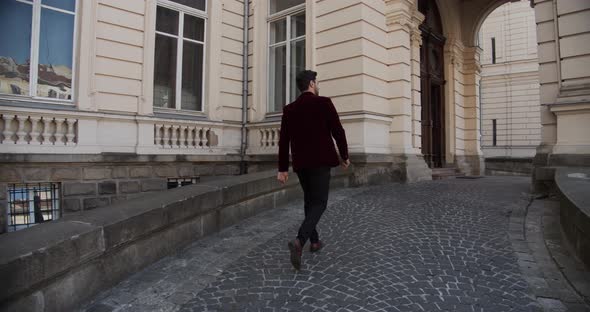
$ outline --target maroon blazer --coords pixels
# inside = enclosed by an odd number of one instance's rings
[[[294,171],[309,168],[315,168],[325,166],[335,167],[339,165],[340,161],[337,155],[332,136],[335,140],[342,160],[348,160],[348,148],[345,133],[336,110],[331,100],[327,97],[317,96],[310,92],[304,92],[292,103],[284,107],[282,118],[279,143],[279,172],[287,172],[289,167],[289,147],[290,145]]]

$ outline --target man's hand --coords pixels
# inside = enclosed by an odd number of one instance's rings
[[[344,160],[341,163],[341,167],[345,170],[347,170],[350,165],[350,160],[348,159]]]
[[[288,180],[288,172],[278,172],[277,177],[277,179],[281,185],[284,185]]]

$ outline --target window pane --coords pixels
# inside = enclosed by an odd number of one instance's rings
[[[200,10],[205,11],[206,7],[206,0],[171,0],[174,2],[190,7]]]
[[[300,4],[305,3],[305,0],[270,0],[270,12],[271,14],[279,12],[292,7]]]
[[[37,96],[71,100],[72,96],[73,35],[74,29],[74,16],[69,14],[59,12],[49,9],[44,8],[41,12],[40,37],[39,40],[39,56],[38,77]]]
[[[294,101],[300,94],[296,84],[296,75],[301,71],[305,70],[305,55],[306,57],[305,48],[305,40],[299,40],[299,41],[291,43],[291,51],[290,58],[291,56],[290,65],[290,101]]]
[[[270,83],[269,89],[270,111],[273,112],[281,111],[285,104],[286,94],[286,46],[281,46],[270,48],[270,75],[269,79]]]
[[[183,33],[184,38],[187,38],[199,41],[204,41],[204,30],[205,24],[203,19],[186,14],[184,16],[184,35]]]
[[[31,32],[32,16],[32,6],[11,0],[0,0],[0,27],[3,31],[0,32],[0,93],[9,94],[29,95],[30,55]]]
[[[285,41],[286,39],[286,19],[281,19],[270,24],[270,42],[271,44]]]
[[[156,30],[159,31],[175,35],[179,34],[178,33],[178,25],[179,13],[176,11],[161,7],[157,7]]]
[[[154,107],[175,108],[176,72],[177,39],[168,37],[161,35],[156,35],[155,52],[154,79]]]
[[[303,36],[306,34],[305,23],[305,13],[297,15],[291,17],[291,38],[295,38],[298,37]]]
[[[73,12],[75,11],[75,0],[42,0],[42,5],[45,5],[61,9],[66,10]]]
[[[183,50],[182,83],[181,108],[187,110],[202,111],[202,94],[203,72],[203,47],[201,44],[185,41]]]

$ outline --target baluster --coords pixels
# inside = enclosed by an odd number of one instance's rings
[[[30,134],[31,138],[29,144],[34,145],[39,145],[42,143],[41,134],[42,130],[43,132],[42,121],[42,117],[36,117],[32,116],[31,118],[30,116],[31,124],[31,130]]]
[[[45,132],[47,133],[46,140],[54,146],[57,139],[57,134],[56,136],[57,130],[57,124],[55,120],[55,118],[50,118],[46,124],[47,131]]]
[[[262,129],[259,129],[260,139],[260,147],[263,147],[264,145],[264,133]]]
[[[158,145],[163,148],[165,147],[166,141],[166,128],[164,124],[162,124],[158,126],[158,131],[160,138],[159,142],[158,140]]]
[[[211,143],[211,130],[210,128],[206,130],[205,137],[205,146],[210,147]]]
[[[173,144],[173,127],[171,126],[166,126],[166,147],[168,147],[172,148]]]
[[[28,118],[28,116],[16,116],[17,123],[15,143],[18,144],[23,144],[27,143],[26,140],[26,134],[25,123]]]
[[[154,124],[154,145],[155,145],[159,146],[162,139],[161,131],[160,130],[160,126],[156,124]]]
[[[179,126],[174,126],[174,147],[178,148],[181,147],[181,127]]]
[[[190,128],[191,146],[191,147],[196,148],[198,147],[198,127],[196,126]]]
[[[74,145],[74,136],[75,138],[74,129],[74,124],[75,120],[66,119],[65,122],[66,128],[66,135],[65,133],[66,140],[65,145]]]
[[[56,126],[55,137],[56,135],[56,144],[65,145],[66,145],[67,141],[66,132],[67,134],[67,126],[65,118],[55,118]]]
[[[79,125],[79,121],[77,118],[73,124],[73,133],[74,135],[73,140],[73,144],[76,145],[77,145],[79,137],[78,127]]]
[[[15,116],[10,115],[5,121],[6,132],[5,137],[5,141],[16,144],[16,131],[18,128],[18,123],[16,120],[16,116]]]
[[[180,126],[180,147],[182,148],[186,148],[187,146],[187,141],[186,143],[187,137],[187,126]]]

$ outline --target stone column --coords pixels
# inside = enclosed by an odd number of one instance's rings
[[[386,4],[386,21],[388,33],[388,52],[390,59],[388,69],[390,76],[389,88],[393,91],[389,101],[392,108],[392,121],[390,129],[390,137],[393,154],[399,157],[402,164],[401,171],[404,180],[410,182],[431,179],[431,172],[423,160],[421,152],[421,144],[420,61],[420,46],[422,42],[419,27],[425,18],[417,9],[417,2],[413,0],[388,0]]]
[[[457,136],[457,140],[462,140],[463,150],[463,155],[457,155],[456,160],[459,167],[464,173],[474,175],[483,175],[485,164],[480,142],[480,113],[479,90],[481,68],[480,61],[480,55],[482,51],[479,47],[469,47],[464,49],[463,56],[463,105],[458,105],[456,118],[461,119],[463,125],[456,130],[463,133]]]

